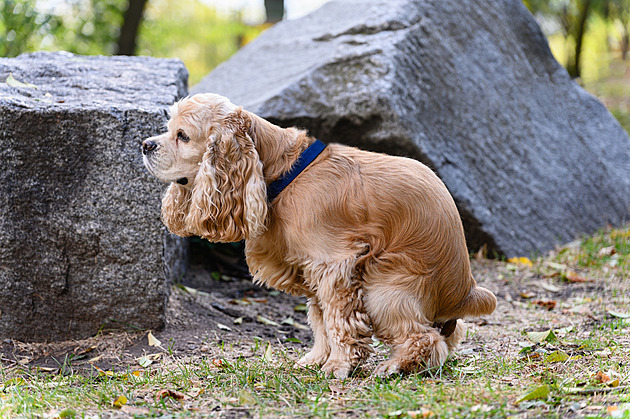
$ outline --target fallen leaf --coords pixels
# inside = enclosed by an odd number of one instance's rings
[[[525,257],[514,257],[507,259],[508,264],[509,263],[515,264],[517,265],[521,265],[529,267],[533,266],[532,262],[529,258]]]
[[[568,354],[563,351],[559,350],[552,352],[548,355],[545,358],[545,362],[550,363],[564,362],[570,358]]]
[[[6,82],[9,86],[21,88],[29,88],[38,89],[38,88],[35,84],[21,82],[17,80],[13,77],[12,73],[11,72],[7,78],[6,77]]]
[[[268,301],[268,299],[266,298],[250,298],[249,300],[259,304],[266,304]]]
[[[153,362],[149,357],[145,355],[137,359],[139,365],[145,368],[151,365]]]
[[[163,399],[169,397],[178,400],[183,400],[185,396],[184,393],[175,390],[169,389],[162,389],[157,392],[155,397],[161,399]]]
[[[529,291],[523,291],[519,294],[522,298],[527,299],[534,298],[535,294]]]
[[[237,305],[241,305],[245,306],[253,304],[252,303],[249,299],[245,298],[241,299],[234,299],[229,301],[230,304]]]
[[[155,338],[151,332],[152,331],[149,331],[148,336],[148,345],[151,346],[158,347],[162,345],[162,343],[156,338]]]
[[[268,344],[262,359],[267,362],[269,362],[272,360],[273,356],[273,352],[271,344]]]
[[[557,302],[553,300],[533,300],[532,303],[542,307],[548,310],[549,311],[553,310],[557,304]]]
[[[294,307],[294,311],[297,312],[307,312],[308,310],[308,309],[307,305],[303,304],[299,304]]]
[[[217,323],[217,327],[221,330],[229,331],[233,330],[231,328],[223,324],[219,323]]]
[[[563,279],[571,283],[578,283],[593,282],[593,280],[583,277],[574,272],[570,271],[563,275]]]
[[[544,341],[550,342],[558,339],[557,338],[557,337],[553,331],[553,329],[551,329],[546,331],[540,332],[527,332],[527,336],[532,342],[536,343],[540,343]]]
[[[5,389],[6,388],[14,386],[21,386],[26,385],[26,381],[21,377],[17,377],[7,380],[4,384]]]
[[[562,289],[550,283],[544,282],[543,283],[542,281],[538,283],[538,286],[547,291],[554,293],[560,292],[561,290]]]
[[[609,310],[608,309],[608,314],[614,317],[619,318],[626,319],[630,318],[630,313],[626,313]]]
[[[271,320],[264,317],[260,315],[258,315],[257,318],[258,322],[259,322],[263,324],[278,327],[281,325],[276,322]]]
[[[237,325],[239,325],[243,323],[244,318],[243,317],[239,317],[235,319],[234,319],[233,323]]]
[[[292,317],[288,317],[281,322],[281,324],[284,324],[289,325],[295,327],[299,329],[305,330],[309,330],[309,327],[305,325],[301,324],[293,319]]]
[[[127,403],[128,400],[127,399],[124,395],[119,395],[113,402],[113,406],[119,408],[120,408]]]
[[[610,246],[602,248],[598,251],[598,257],[605,257],[614,255],[616,252],[615,246],[613,245],[614,246]]]
[[[544,262],[544,264],[545,266],[558,271],[563,271],[567,269],[567,265],[562,264],[553,262]]]
[[[245,405],[253,405],[257,404],[257,402],[253,395],[250,391],[246,389],[242,389],[239,393],[238,402],[238,404],[242,406]]]
[[[543,399],[546,399],[549,395],[550,389],[548,385],[542,385],[527,393],[519,399],[516,403],[520,403],[524,401]]]
[[[106,371],[94,365],[92,365],[98,372],[100,376],[106,376],[113,377],[114,375],[113,371]]]
[[[608,375],[601,371],[598,371],[594,378],[594,380],[600,383],[606,383],[610,381],[610,377]]]

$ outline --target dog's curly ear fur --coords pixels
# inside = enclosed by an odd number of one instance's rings
[[[263,175],[263,166],[252,140],[248,134],[247,115],[240,109],[226,117],[217,133],[211,136],[191,192],[190,207],[185,219],[185,224],[190,231],[212,242],[234,242],[258,236],[265,230],[268,207],[267,202],[266,184]]]
[[[185,220],[190,208],[191,194],[190,190],[176,183],[171,183],[167,189],[165,194],[162,199],[161,213],[163,222],[171,233],[184,237],[193,235],[187,227]]]

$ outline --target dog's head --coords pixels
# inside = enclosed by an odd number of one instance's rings
[[[172,106],[167,133],[144,140],[142,147],[144,163],[150,173],[162,181],[170,184],[162,201],[162,218],[170,231],[181,236],[198,235],[214,242],[232,242],[255,237],[264,231],[267,214],[266,184],[262,172],[262,164],[251,135],[251,121],[247,112],[234,105],[226,98],[213,94],[201,94],[179,101]]]

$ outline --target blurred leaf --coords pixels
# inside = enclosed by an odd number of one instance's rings
[[[258,315],[257,318],[258,322],[259,322],[263,324],[278,327],[281,325],[276,322],[271,320],[264,317],[260,315]]]
[[[533,300],[532,303],[542,307],[548,310],[549,311],[553,310],[557,304],[558,303],[554,300]]]
[[[296,338],[289,338],[285,339],[285,342],[302,343],[302,341]]]
[[[243,317],[239,317],[235,319],[234,319],[233,323],[237,325],[239,325],[243,323],[244,318]]]
[[[527,393],[519,399],[516,403],[520,403],[524,401],[544,399],[548,398],[550,391],[550,387],[547,385],[543,385]]]
[[[299,304],[294,307],[294,311],[297,312],[307,312],[308,310],[308,309],[307,305],[303,304]]]
[[[605,257],[614,255],[616,253],[616,249],[614,245],[606,247],[600,249],[597,254],[599,258],[600,257]]]
[[[271,361],[273,356],[273,352],[271,344],[269,343],[267,346],[267,347],[263,356],[263,360],[267,362],[269,362]]]
[[[510,263],[517,265],[521,265],[529,267],[532,267],[533,265],[532,261],[529,258],[525,257],[515,257],[507,259],[507,262]]]
[[[137,359],[139,365],[145,368],[151,365],[153,362],[149,357],[145,355]]]
[[[247,389],[242,389],[239,393],[238,402],[240,406],[247,405],[255,405],[258,403],[257,402],[252,393]]]
[[[536,284],[539,286],[543,289],[550,292],[555,293],[562,291],[560,290],[562,289],[552,284],[545,282],[541,281]]]
[[[148,345],[151,346],[158,347],[162,345],[162,344],[158,339],[154,337],[151,331],[149,331],[148,336]]]
[[[113,406],[117,408],[120,408],[128,402],[127,398],[123,395],[119,395],[113,402]]]
[[[602,384],[607,383],[611,380],[609,375],[601,371],[598,371],[594,378],[594,380]]]
[[[155,397],[159,399],[163,399],[169,397],[178,400],[183,400],[185,397],[184,393],[175,390],[169,389],[162,389],[157,392]]]
[[[6,80],[7,84],[13,87],[22,88],[30,88],[37,89],[39,88],[35,85],[30,83],[25,83],[18,81],[13,77],[12,73],[10,73]]]
[[[309,330],[309,327],[302,324],[296,321],[291,317],[288,317],[281,322],[281,324],[284,324],[289,325],[295,327],[299,329],[305,330]]]
[[[544,341],[551,342],[558,339],[557,338],[557,337],[553,331],[553,329],[551,329],[546,331],[540,332],[527,332],[527,336],[529,340],[535,343],[541,343]]]
[[[8,380],[4,383],[4,387],[6,388],[14,386],[22,386],[26,385],[26,381],[21,377],[16,377]]]
[[[550,354],[545,357],[545,362],[550,363],[563,362],[569,359],[570,358],[568,354],[563,351],[559,350],[557,351],[551,352]]]
[[[619,318],[626,319],[630,318],[630,313],[626,313],[609,310],[608,309],[608,314],[614,317]]]
[[[221,330],[229,331],[233,330],[231,328],[223,324],[219,323],[217,323],[217,327]]]
[[[574,272],[570,271],[565,274],[562,275],[562,278],[569,282],[574,283],[579,283],[592,282],[593,280],[583,277]]]

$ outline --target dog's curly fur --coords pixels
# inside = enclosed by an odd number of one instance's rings
[[[247,261],[256,283],[308,298],[308,318],[314,334],[314,347],[299,362],[303,364],[316,364],[338,377],[345,377],[372,352],[372,335],[392,347],[391,358],[377,366],[376,373],[384,375],[440,366],[465,335],[464,325],[459,320],[453,333],[445,338],[436,325],[448,320],[490,314],[496,307],[496,298],[490,291],[477,286],[471,273],[461,220],[452,198],[441,180],[426,166],[414,160],[373,153],[337,144],[330,145],[271,203],[267,203],[266,186],[292,167],[300,154],[315,140],[304,131],[294,128],[282,129],[214,94],[203,94],[184,99],[173,105],[167,133],[145,141],[145,163],[150,172],[170,184],[162,201],[162,218],[170,231],[181,236],[197,235],[214,242],[233,242],[245,239]]]

